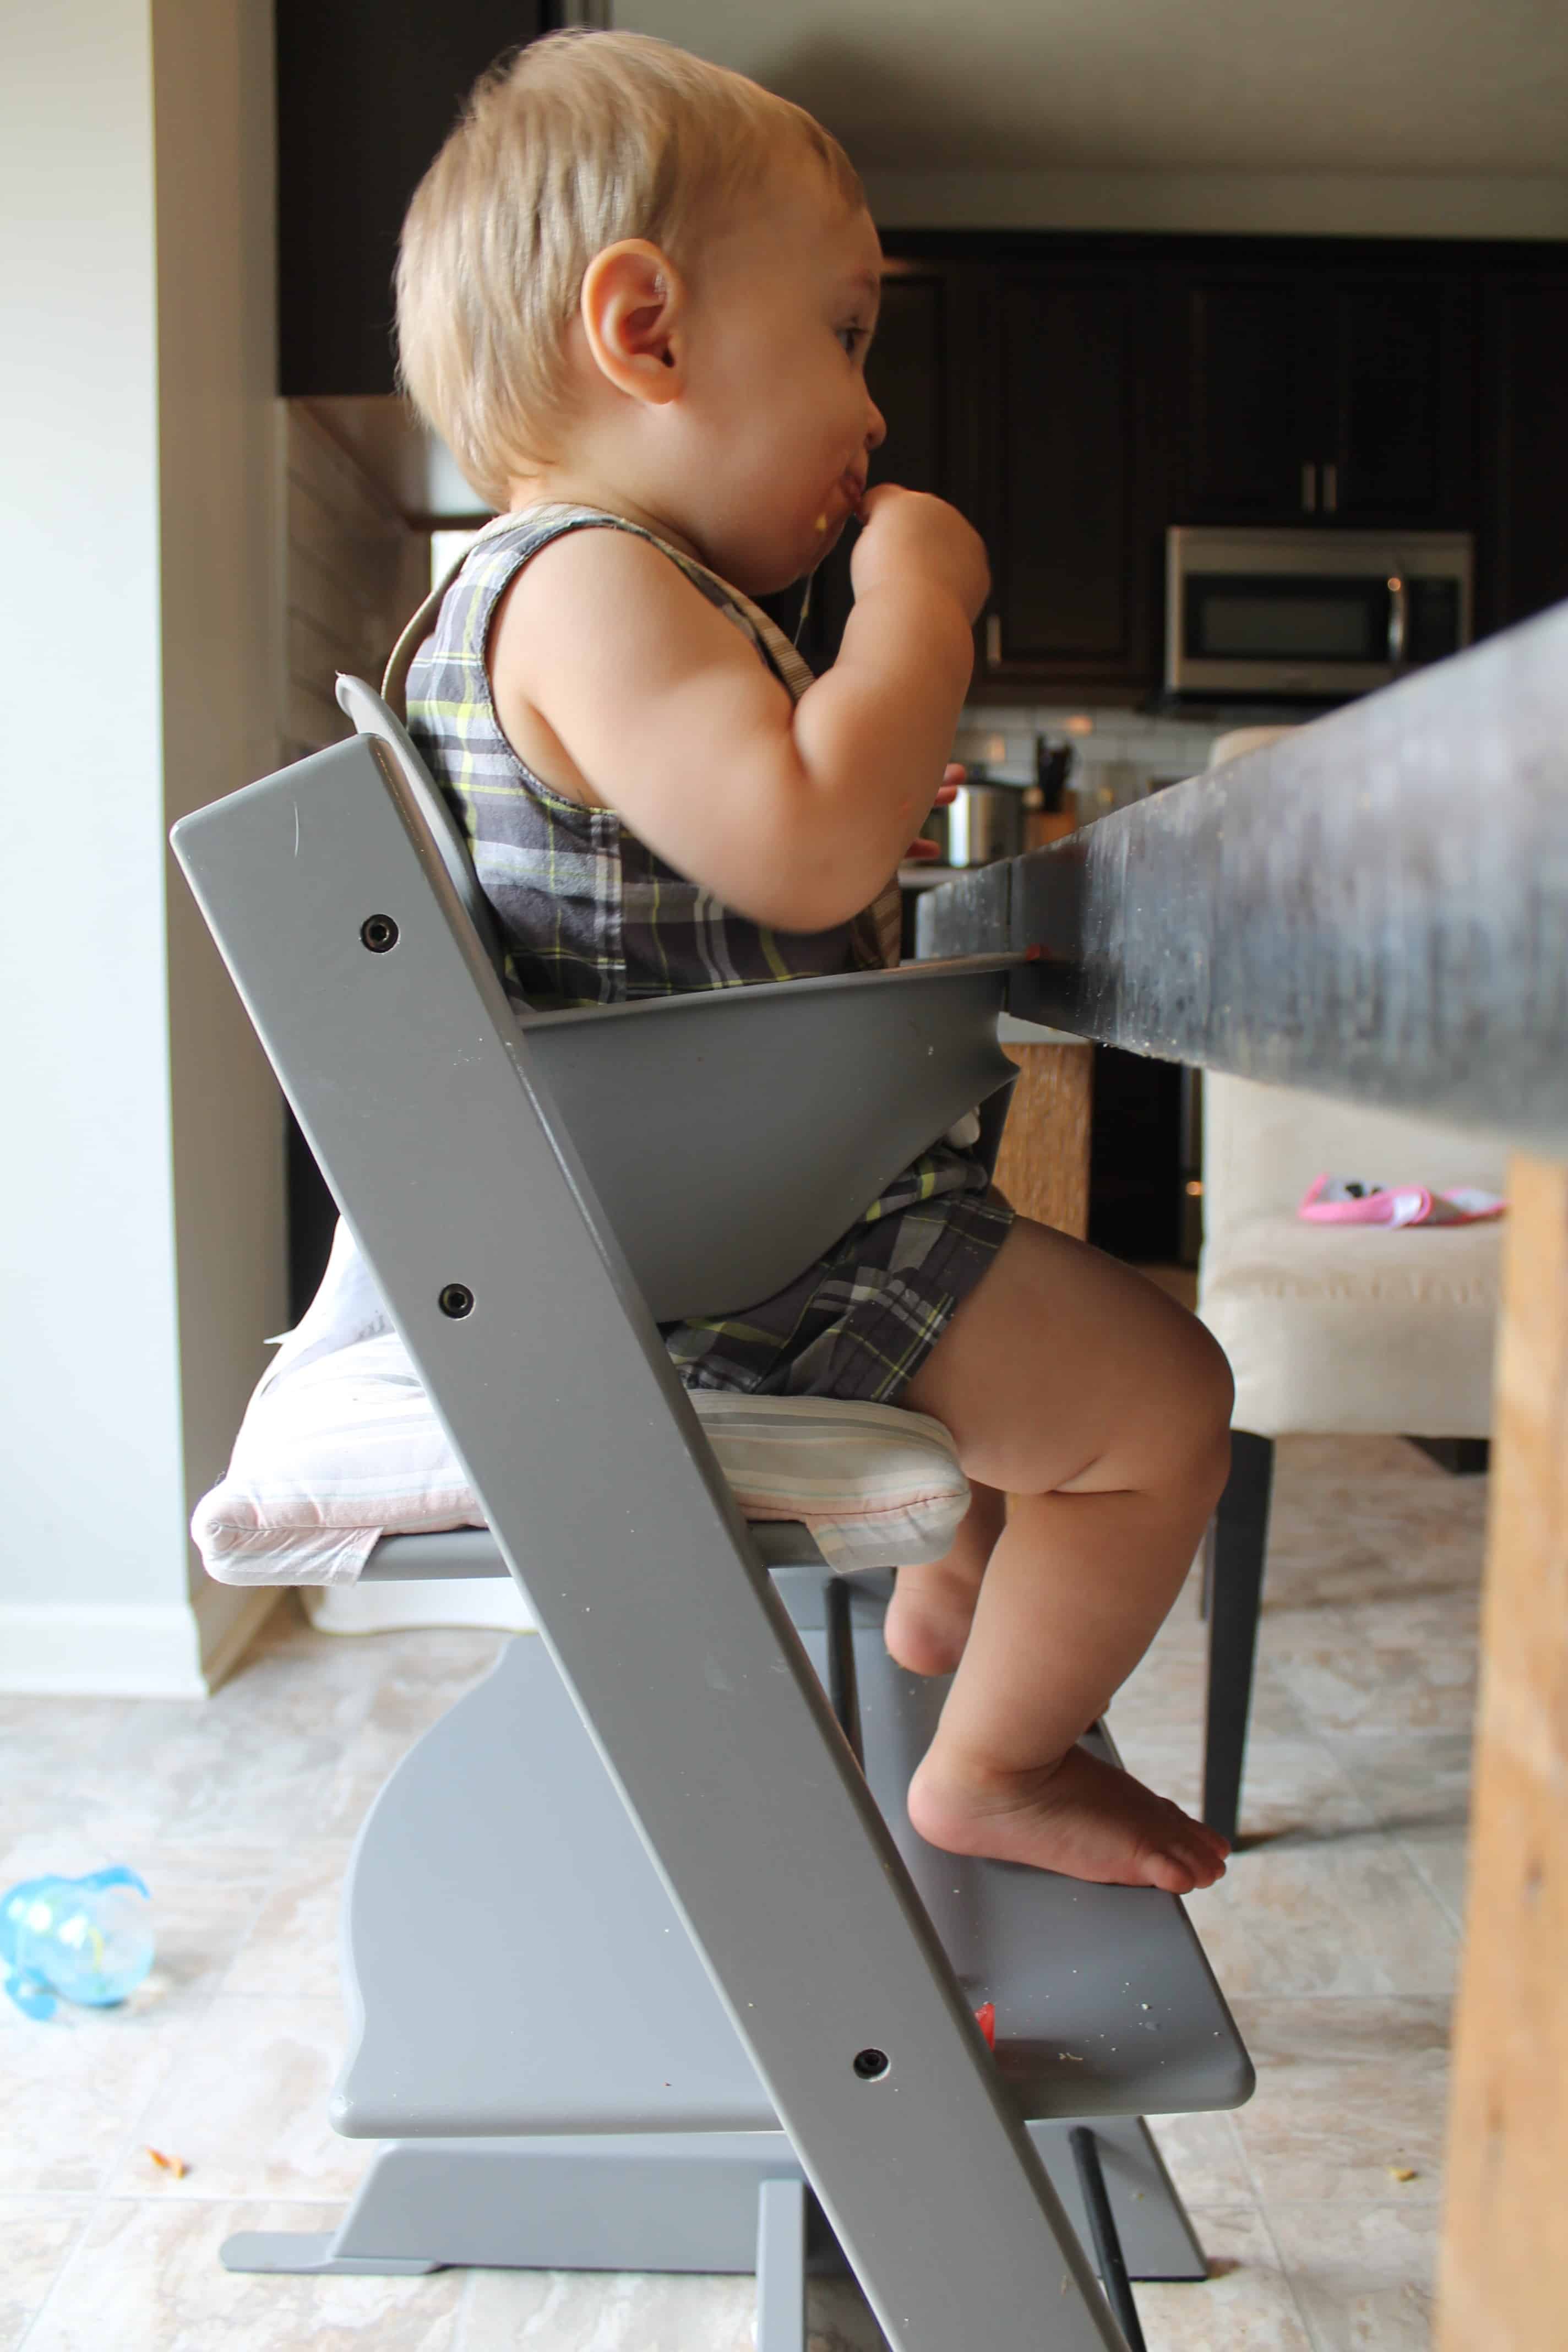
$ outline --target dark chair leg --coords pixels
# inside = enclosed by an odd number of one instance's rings
[[[1130,2352],[1146,2352],[1146,2344],[1131,2292],[1131,2283],[1110,2201],[1094,2133],[1086,2126],[1075,2126],[1068,2136],[1089,2222],[1096,2266],[1108,2301]]]
[[[1205,1736],[1203,1818],[1209,1826],[1235,1843],[1267,1542],[1274,1452],[1273,1440],[1237,1429],[1232,1432],[1231,1474],[1216,1510],[1212,1537],[1209,1606],[1209,1666]]]

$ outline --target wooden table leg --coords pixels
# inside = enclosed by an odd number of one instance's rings
[[[1437,2338],[1440,2352],[1536,2352],[1568,2342],[1568,2233],[1563,2213],[1568,2173],[1568,1167],[1517,1157],[1511,1163],[1482,1643],[1483,1661],[1464,1959],[1448,2132],[1448,2169]]]
[[[996,1183],[1018,1213],[1084,1240],[1089,1223],[1089,1146],[1093,1052],[1089,1043],[1005,1045],[1003,1049],[1021,1072],[1012,1096],[996,1168]]]

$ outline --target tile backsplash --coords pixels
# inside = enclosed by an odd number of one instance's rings
[[[1024,783],[1034,781],[1037,737],[1070,741],[1077,754],[1068,789],[1079,798],[1080,822],[1144,796],[1152,783],[1196,774],[1208,766],[1212,743],[1237,720],[1196,722],[1142,712],[1127,707],[1092,705],[990,706],[977,702],[964,708],[956,755],[984,765],[992,776]]]

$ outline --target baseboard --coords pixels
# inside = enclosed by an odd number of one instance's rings
[[[195,1605],[0,1604],[0,1693],[14,1696],[94,1696],[205,1699],[230,1672],[280,1596],[275,1588],[244,1593],[242,1606],[216,1623]]]
[[[203,1698],[209,1693],[200,1662],[197,1621],[189,1605],[5,1604],[0,1607],[0,1690],[8,1695],[119,1696]]]

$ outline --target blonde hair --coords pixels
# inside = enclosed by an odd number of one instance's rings
[[[589,262],[605,247],[623,238],[644,237],[682,262],[699,228],[763,184],[782,146],[789,141],[821,163],[832,186],[852,208],[866,203],[861,182],[837,142],[804,110],[748,79],[646,35],[573,30],[546,37],[493,68],[476,86],[462,117],[415,194],[402,233],[396,275],[397,332],[402,384],[479,491],[503,506],[510,482],[537,467],[564,414],[564,343]]]

